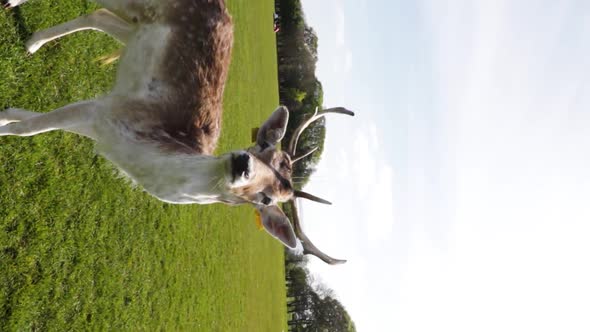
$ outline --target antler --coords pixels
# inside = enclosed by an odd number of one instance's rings
[[[298,190],[294,190],[293,196],[296,197],[303,198],[316,202],[328,205],[331,205],[332,203],[328,201],[308,193],[301,191]]]
[[[295,233],[301,242],[303,247],[303,254],[308,255],[306,254],[312,255],[317,257],[328,264],[333,265],[342,264],[346,262],[346,260],[336,259],[331,257],[324,253],[315,246],[304,233],[300,224],[298,209],[297,210],[296,202],[293,200],[286,203],[290,206],[292,213],[291,219]]]
[[[295,234],[302,244],[304,249],[303,254],[309,254],[317,257],[327,263],[333,265],[346,263],[346,260],[336,259],[331,257],[324,253],[315,246],[304,233],[300,224],[299,215],[295,200],[297,197],[304,198],[317,202],[325,204],[331,204],[330,202],[310,194],[300,191],[295,190],[293,199],[287,203],[291,208],[292,214],[291,218]],[[292,164],[306,157],[316,151],[319,148],[315,148],[308,152],[300,156],[296,156],[296,147],[301,134],[311,124],[329,113],[346,114],[344,115],[354,116],[353,112],[342,107],[326,109],[318,112],[318,108],[316,107],[314,114],[299,125],[292,135],[286,151],[292,157]]]
[[[354,112],[350,111],[343,107],[338,107],[326,109],[318,112],[317,106],[313,116],[309,117],[306,121],[302,122],[293,134],[290,141],[286,152],[293,157],[296,155],[296,149],[299,138],[303,131],[312,123],[323,117],[329,113],[346,114],[344,115],[354,116]],[[298,160],[302,158],[295,158]]]
[[[291,163],[293,164],[303,159],[312,154],[319,149],[319,147],[315,147],[309,151],[299,156],[292,156],[292,160]]]

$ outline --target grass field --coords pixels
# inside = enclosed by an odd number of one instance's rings
[[[280,331],[287,328],[282,245],[255,228],[253,210],[248,207],[232,208],[221,205],[205,206],[174,206],[159,202],[120,178],[109,163],[94,154],[90,140],[66,133],[54,132],[28,138],[0,137],[0,331],[19,330],[179,330],[202,331]],[[33,56],[26,55],[23,43],[33,31],[55,25],[96,9],[94,3],[78,0],[33,0],[18,9],[0,13],[0,109],[10,106],[45,111],[76,101],[95,97],[107,92],[113,81],[115,67],[102,67],[93,60],[118,49],[117,43],[99,32],[81,32],[50,43]],[[224,124],[218,154],[250,144],[250,128],[259,124],[278,104],[275,46],[272,24],[273,0],[255,1],[227,0],[235,22],[236,37],[231,70],[225,96]]]

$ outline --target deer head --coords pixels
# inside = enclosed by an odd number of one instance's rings
[[[230,190],[233,196],[253,205],[259,211],[263,225],[266,231],[290,248],[295,248],[297,244],[297,237],[302,242],[304,253],[313,255],[330,264],[344,263],[344,260],[333,259],[316,248],[303,232],[301,228],[298,216],[293,217],[293,226],[278,204],[285,203],[290,203],[292,212],[297,215],[297,209],[294,203],[297,198],[302,198],[329,205],[331,203],[321,198],[294,188],[292,180],[292,172],[293,164],[314,152],[317,148],[302,154],[297,154],[296,148],[300,135],[313,122],[330,113],[344,114],[354,116],[353,112],[340,107],[327,109],[320,112],[316,109],[315,113],[305,121],[295,130],[286,150],[278,150],[277,146],[285,135],[289,117],[289,113],[286,107],[281,106],[275,110],[259,129],[256,139],[255,145],[244,151],[232,153],[231,165],[232,183]]]

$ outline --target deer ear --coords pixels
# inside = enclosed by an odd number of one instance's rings
[[[289,117],[288,109],[284,106],[279,106],[271,115],[262,125],[259,130],[256,139],[256,144],[260,147],[262,151],[269,147],[274,147],[277,143],[281,141],[285,134]]]
[[[297,246],[297,239],[289,220],[280,208],[274,205],[259,207],[258,209],[261,216],[263,226],[267,232],[280,241],[286,246],[293,249]]]

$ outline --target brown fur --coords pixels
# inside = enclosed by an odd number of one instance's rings
[[[171,48],[165,56],[164,79],[173,86],[174,93],[169,103],[165,103],[169,109],[159,110],[160,121],[163,125],[162,130],[172,139],[181,143],[178,147],[181,151],[189,147],[192,153],[209,155],[214,152],[220,134],[222,113],[222,102],[224,87],[230,64],[233,39],[233,28],[231,18],[222,0],[177,0],[178,7],[171,6],[167,14],[169,23],[173,28],[172,44],[185,45],[189,47]]]

